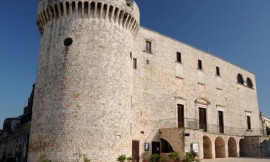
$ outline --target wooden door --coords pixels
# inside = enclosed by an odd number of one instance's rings
[[[133,162],[139,162],[139,141],[137,141],[133,140],[132,143],[132,157],[134,158]]]
[[[160,142],[152,142],[152,154],[160,154]]]
[[[184,106],[180,104],[176,105],[178,106],[178,128],[183,128],[184,126]]]
[[[202,108],[199,108],[199,128],[202,129],[206,132],[207,130],[207,122],[206,113],[206,109]]]

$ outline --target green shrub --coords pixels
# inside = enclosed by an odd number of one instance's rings
[[[178,152],[170,152],[168,155],[168,156],[171,160],[175,160],[179,161],[180,160],[180,156]]]
[[[117,161],[122,162],[124,162],[126,159],[126,155],[122,154],[124,155],[120,155],[117,159]]]
[[[161,162],[162,160],[161,156],[158,154],[152,154],[150,157],[151,161],[154,162]]]
[[[189,151],[191,152],[187,152],[185,156],[185,160],[184,158],[183,162],[189,162],[198,161],[194,159],[198,156],[197,155],[194,151]]]
[[[142,156],[143,158],[143,160],[148,160],[149,158],[149,152],[147,151],[145,151]]]
[[[128,162],[131,162],[135,159],[131,156],[126,158]]]

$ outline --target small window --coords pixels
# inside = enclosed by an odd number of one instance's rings
[[[250,116],[247,116],[247,130],[251,130],[251,120]]]
[[[137,69],[137,59],[135,58],[133,58],[133,69]]]
[[[198,69],[201,70],[203,69],[202,65],[202,61],[200,60],[198,60]]]
[[[216,75],[219,76],[220,76],[220,68],[218,67],[216,67]]]
[[[253,88],[253,84],[250,78],[247,78],[246,83],[247,81],[247,87],[252,88]]]
[[[237,77],[237,81],[238,83],[243,85],[244,84],[244,80],[242,75],[240,74],[238,74]]]
[[[63,45],[67,47],[71,45],[72,45],[73,41],[72,38],[66,38],[63,43],[65,44]]]
[[[146,41],[145,52],[150,53],[152,53],[152,45],[151,41]]]
[[[176,61],[180,63],[182,62],[181,54],[182,53],[178,52],[176,54]]]

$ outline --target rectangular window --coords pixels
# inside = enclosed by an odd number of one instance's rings
[[[135,58],[133,58],[133,69],[137,69],[137,59]]]
[[[201,70],[203,69],[202,65],[202,61],[200,60],[198,60],[198,69]]]
[[[251,130],[251,120],[250,116],[247,116],[247,130]]]
[[[181,57],[181,53],[179,52],[177,52],[176,55],[177,62],[181,63],[182,61]]]
[[[219,123],[219,133],[224,133],[224,122],[223,115],[223,111],[218,111]]]
[[[220,76],[220,71],[219,67],[216,67],[216,75],[219,76]]]
[[[206,109],[202,108],[199,108],[199,128],[205,130],[203,131],[207,132],[207,122]]]
[[[152,48],[151,50],[152,46],[152,45],[150,41],[146,41],[146,43],[145,52],[150,53],[152,53]]]
[[[183,128],[184,126],[184,105],[178,104],[177,103],[178,111],[178,128]]]

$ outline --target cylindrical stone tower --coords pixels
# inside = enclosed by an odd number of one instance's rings
[[[71,162],[75,161],[74,153],[82,153],[87,155],[91,160],[91,162],[114,162],[119,155],[124,154],[131,155],[131,147],[129,118],[131,103],[132,77],[132,65],[131,52],[133,40],[137,33],[139,28],[139,10],[136,4],[131,1],[123,0],[39,0],[39,5],[37,21],[41,36],[38,73],[36,83],[30,138],[28,162],[37,162],[40,156],[44,153],[53,162]]]

